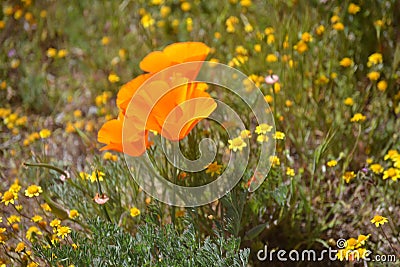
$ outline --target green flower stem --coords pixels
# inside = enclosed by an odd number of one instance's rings
[[[111,222],[112,222],[111,217],[110,217],[106,207],[105,205],[106,204],[102,205],[102,208],[106,216],[108,221]],[[97,185],[98,185],[98,188],[100,195],[104,195],[103,194],[100,182],[97,176],[97,172],[95,172]]]
[[[33,163],[25,162],[24,161],[23,166],[28,167],[37,167],[50,169],[55,171],[63,175],[65,175],[65,177],[68,177],[68,174],[66,172],[59,168],[49,164],[43,163]]]
[[[362,129],[361,124],[358,124],[358,131],[356,139],[354,143],[354,145],[351,151],[347,157],[343,165],[342,174],[344,174],[349,164],[352,159],[354,153],[356,149],[361,135],[361,131]]]
[[[385,232],[382,227],[379,227],[386,240],[387,240],[392,250],[396,255],[398,257],[400,257],[400,254],[398,252],[393,246],[391,241],[387,236]]]

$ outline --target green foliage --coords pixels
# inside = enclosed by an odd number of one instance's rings
[[[133,236],[116,225],[97,218],[88,221],[90,233],[75,231],[71,232],[71,242],[77,245],[76,249],[70,244],[57,245],[47,248],[37,245],[35,249],[36,253],[51,266],[55,266],[59,264],[81,266],[219,266],[247,266],[250,249],[239,249],[240,239],[232,237],[224,237],[223,233],[217,231],[214,237],[208,237],[203,241],[199,241],[197,237],[198,233],[192,224],[187,224],[183,232],[179,234],[171,224],[160,226],[150,222],[146,224],[138,226],[135,235]]]

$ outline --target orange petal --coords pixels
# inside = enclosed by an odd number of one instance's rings
[[[131,156],[139,156],[143,154],[148,146],[148,131],[146,131],[142,125],[143,123],[137,117],[131,118],[124,117],[123,123],[122,134],[122,140],[123,152]]]
[[[117,151],[122,152],[131,156],[139,156],[143,154],[148,146],[148,132],[138,129],[134,123],[130,123],[120,115],[120,118],[108,121],[103,125],[98,134],[98,141],[107,145],[100,149],[101,151],[106,150],[113,150]]]
[[[128,130],[124,128],[124,135],[123,141],[124,153],[135,157],[142,155],[150,145],[149,146],[148,137],[148,131],[146,131],[138,133],[134,133],[132,137],[129,137],[129,132]],[[127,135],[128,135],[128,137],[124,137]]]
[[[173,62],[172,62],[170,57],[161,51],[155,51],[150,53],[140,62],[140,63],[139,67],[144,71],[154,73],[173,65]]]
[[[100,150],[113,150],[121,152],[123,151],[122,144],[122,122],[119,120],[115,119],[106,122],[99,131],[98,134],[98,140],[101,144],[102,143],[107,145]]]
[[[149,129],[159,131],[160,127],[154,114],[162,114],[164,113],[163,109],[169,109],[173,108],[174,102],[164,102],[160,103],[160,101],[169,89],[169,85],[164,81],[154,81],[152,82],[148,82],[142,86],[140,90],[136,92],[129,105],[126,111],[126,117],[135,121],[137,128],[145,129]]]
[[[127,107],[132,97],[141,85],[148,79],[153,75],[151,74],[142,74],[137,77],[129,82],[122,86],[118,93],[116,102],[118,107],[125,113]]]
[[[160,133],[162,136],[170,140],[176,141],[182,139],[188,135],[189,133],[201,119],[208,117],[216,108],[217,106],[216,102],[211,98],[193,98],[186,102],[182,103],[177,107],[169,112],[170,113],[164,122],[162,126],[162,130]]]
[[[163,53],[175,61],[173,62],[180,63],[194,61],[204,61],[208,54],[210,50],[208,46],[203,43],[199,42],[181,42],[179,43],[175,43],[168,46],[164,48]]]

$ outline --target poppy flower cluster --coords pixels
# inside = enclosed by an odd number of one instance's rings
[[[174,141],[180,140],[187,136],[200,120],[209,116],[215,109],[217,104],[206,91],[207,84],[194,81],[201,67],[202,62],[208,55],[210,48],[205,44],[198,42],[182,42],[172,44],[159,51],[151,52],[141,61],[139,66],[145,73],[138,76],[121,87],[118,93],[116,102],[120,112],[118,118],[109,121],[104,124],[98,133],[98,141],[107,145],[100,150],[115,150],[133,156],[141,156],[150,145],[148,132],[156,132],[165,138]],[[197,62],[193,64],[174,67],[180,63]]]

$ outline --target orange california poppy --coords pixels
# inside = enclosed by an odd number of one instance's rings
[[[100,150],[116,150],[132,156],[140,156],[150,144],[148,140],[148,131],[152,130],[158,132],[167,139],[174,140],[179,140],[185,137],[201,119],[209,116],[217,105],[206,91],[207,85],[203,83],[192,82],[196,77],[201,67],[201,63],[208,55],[210,48],[201,42],[183,42],[169,45],[162,51],[156,51],[149,54],[140,62],[140,68],[148,73],[140,75],[126,84],[122,86],[117,96],[117,105],[121,111],[118,119],[108,121],[103,125],[98,134],[98,141],[107,145]],[[195,61],[201,61],[197,64],[184,65],[177,69],[168,69],[174,65]],[[190,104],[184,102],[190,99]]]
[[[148,141],[148,131],[140,129],[134,127],[139,124],[131,123],[127,123],[127,119],[121,113],[118,118],[106,122],[98,132],[98,141],[107,145],[103,147],[99,150],[113,150],[121,152],[133,156],[139,156],[144,153],[149,144]]]

